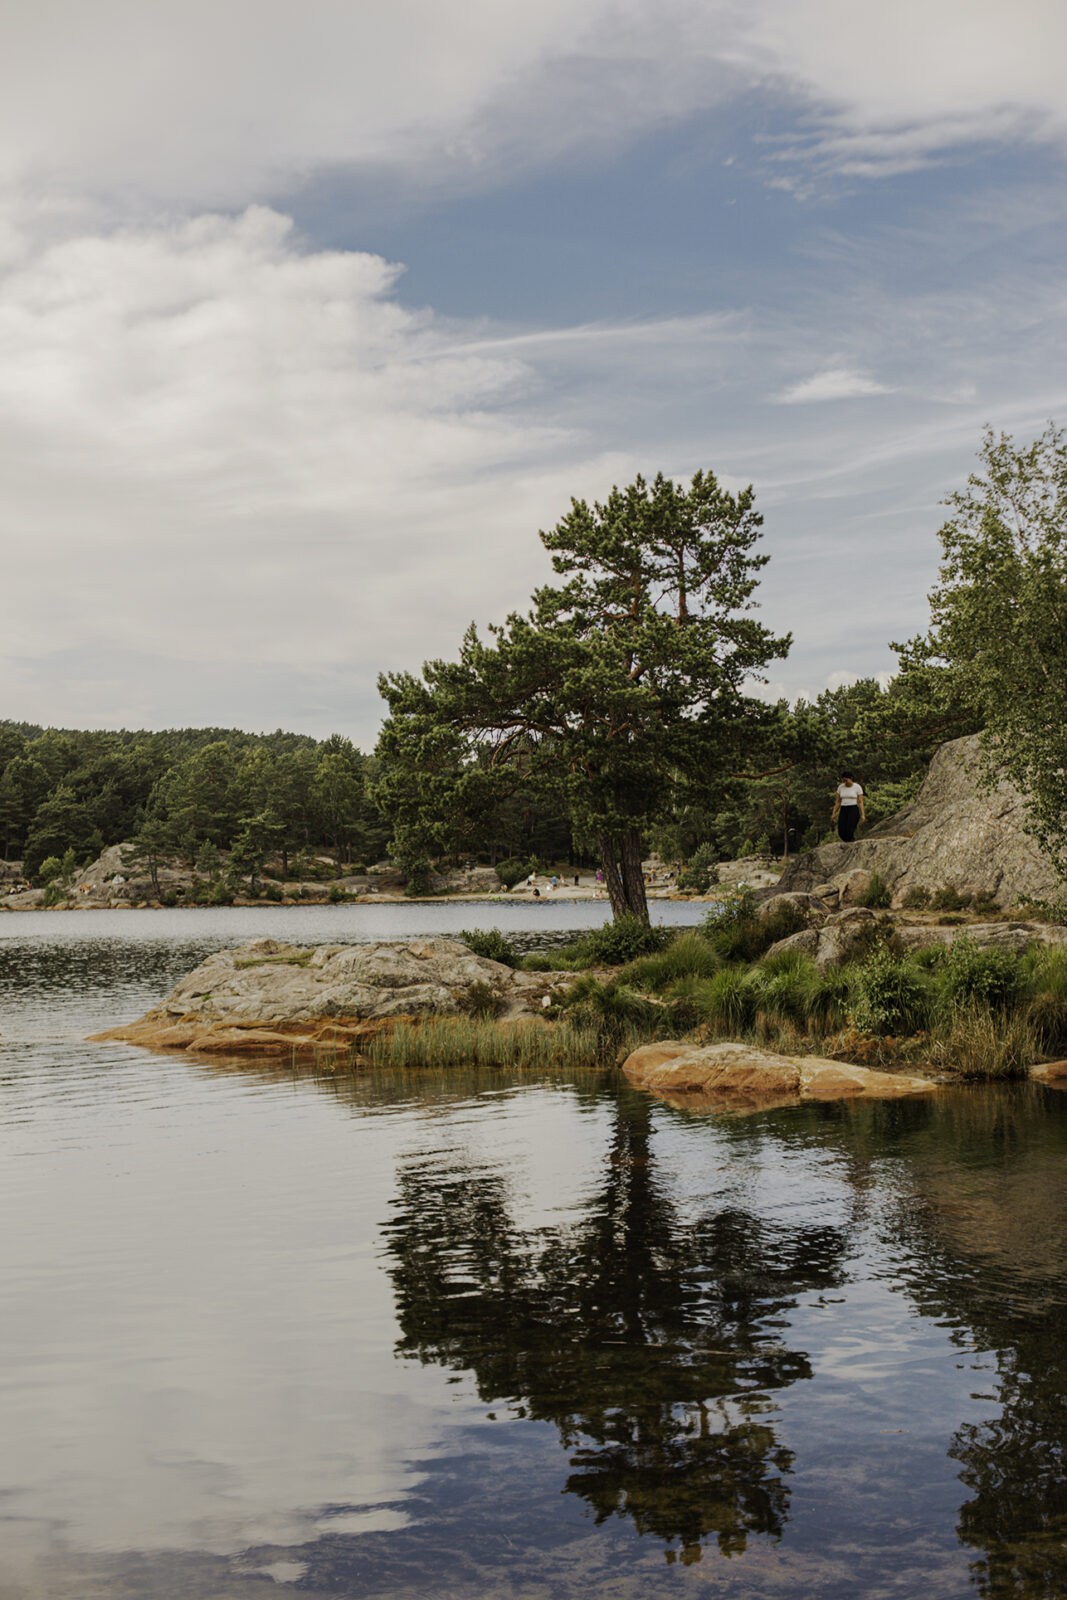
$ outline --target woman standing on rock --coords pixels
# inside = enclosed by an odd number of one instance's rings
[[[858,821],[865,821],[864,791],[861,785],[855,781],[852,774],[846,771],[842,775],[837,791],[831,821],[837,823],[840,840],[847,842],[853,842]]]

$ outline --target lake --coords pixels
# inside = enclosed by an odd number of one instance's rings
[[[409,936],[479,925],[551,938],[603,915],[588,904],[410,905],[0,915],[0,1595],[5,1600],[242,1600],[290,1590],[303,1596],[550,1600],[706,1595],[827,1600],[905,1596],[1061,1597],[1067,1593],[1067,1093],[1029,1084],[957,1087],[930,1100],[800,1106],[742,1118],[676,1111],[628,1087],[619,1072],[322,1078],[262,1065],[221,1068],[84,1037],[142,1013],[209,950],[265,934],[308,942]],[[655,909],[673,920],[697,920],[704,909],[667,901]]]

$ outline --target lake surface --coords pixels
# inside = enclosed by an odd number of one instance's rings
[[[264,1066],[220,1067],[84,1040],[85,1033],[141,1014],[210,949],[264,933],[300,940],[401,937],[477,924],[541,931],[601,914],[585,906],[402,906],[9,915],[0,919],[0,1586],[2,1600],[245,1600],[270,1594],[530,1600],[660,1597],[1057,1597],[1067,1596],[1067,1093],[1027,1085],[946,1090],[933,1101],[797,1107],[739,1119],[679,1112],[627,1087],[618,1072],[319,1079]]]

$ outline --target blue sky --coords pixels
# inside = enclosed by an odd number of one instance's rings
[[[380,713],[375,674],[453,652],[464,627],[520,607],[547,567],[535,534],[565,512],[571,494],[598,497],[636,472],[714,470],[732,486],[753,481],[765,519],[764,616],[796,641],[762,692],[812,695],[851,676],[892,670],[889,642],[920,630],[936,567],[939,500],[971,470],[986,422],[1027,439],[1066,414],[1067,295],[1064,280],[1067,13],[1045,0],[868,6],[860,0],[546,1],[532,13],[495,2],[230,0],[227,5],[48,0],[21,19],[0,70],[0,478],[8,607],[0,644],[3,715],[75,726],[218,724],[347,732],[370,747]]]

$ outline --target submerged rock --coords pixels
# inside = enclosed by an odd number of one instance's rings
[[[167,1049],[274,1054],[289,1053],[303,1044],[317,1048],[357,1043],[389,1020],[458,1012],[476,984],[498,995],[503,1016],[522,1015],[545,988],[545,979],[477,956],[455,939],[426,939],[358,945],[297,946],[261,938],[211,956],[177,984],[163,1002],[136,1022],[93,1036]]]
[[[934,1092],[936,1085],[921,1077],[883,1072],[813,1056],[787,1057],[739,1043],[726,1042],[696,1047],[677,1040],[638,1047],[624,1062],[623,1071],[636,1084],[673,1104],[695,1108],[753,1110],[814,1100],[896,1098]]]

